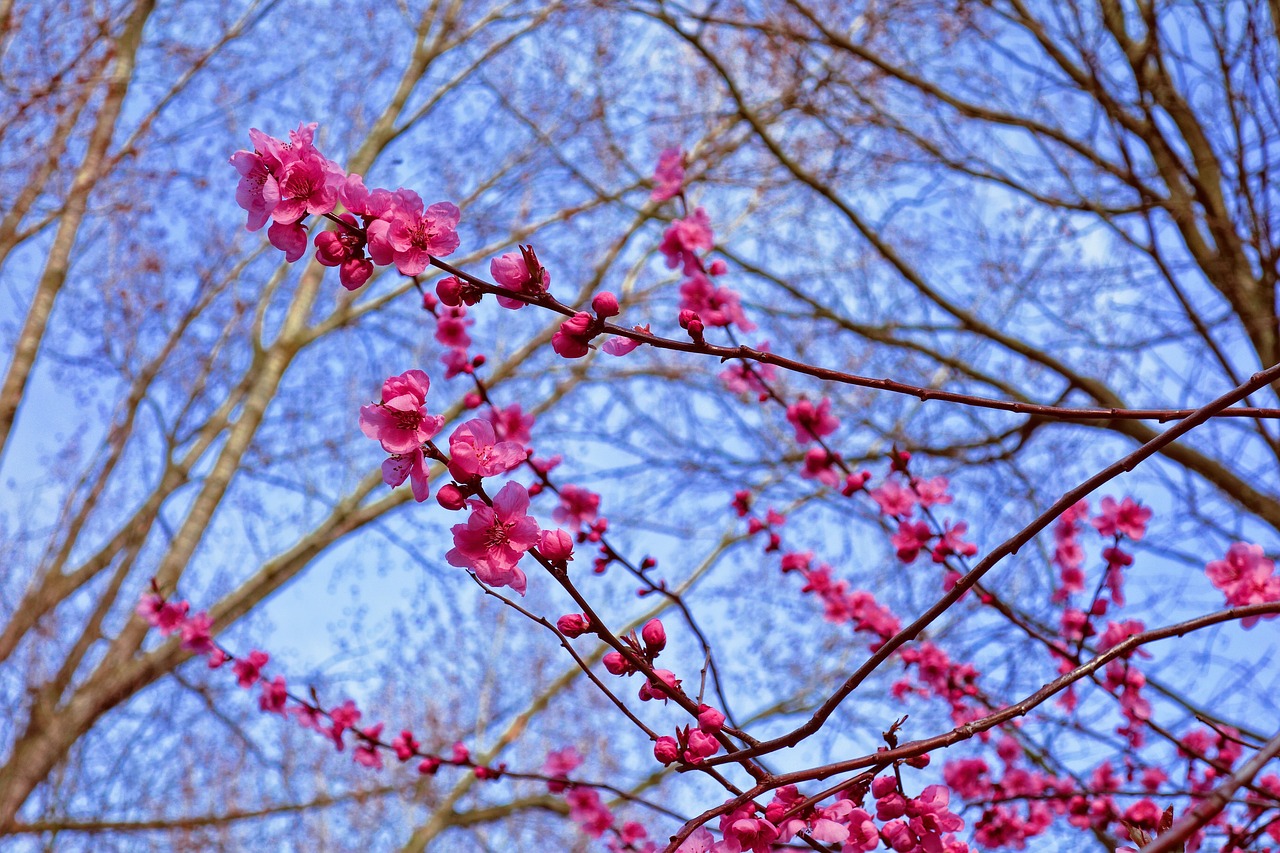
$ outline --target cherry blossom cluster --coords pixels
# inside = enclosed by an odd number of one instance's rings
[[[453,546],[444,557],[489,587],[526,592],[528,580],[519,563],[530,554],[584,609],[550,622],[511,604],[569,641],[590,633],[613,646],[601,662],[613,676],[643,675],[639,700],[674,700],[694,719],[666,736],[649,731],[659,763],[711,772],[752,739],[726,723],[725,713],[685,694],[675,673],[655,666],[668,641],[660,619],[616,638],[568,578],[575,544],[595,546],[594,574],[618,562],[644,583],[638,594],[662,593],[683,608],[681,600],[648,575],[655,561],[629,562],[609,545],[598,493],[549,479],[560,458],[536,459],[530,446],[533,421],[517,403],[500,410],[478,375],[486,356],[472,353],[470,308],[492,293],[507,310],[536,305],[565,315],[550,344],[562,358],[584,358],[600,334],[612,334],[600,349],[622,357],[645,341],[668,346],[644,325],[627,329],[610,322],[623,312],[617,295],[602,290],[584,311],[560,304],[550,295],[551,275],[530,245],[490,259],[491,284],[438,260],[457,249],[460,211],[448,201],[426,206],[412,189],[371,189],[314,148],[315,124],[301,126],[283,141],[251,130],[252,147],[230,158],[241,177],[236,197],[254,231],[270,223],[267,238],[291,263],[306,254],[308,217],[326,218],[335,228],[315,234],[315,260],[338,269],[342,286],[354,291],[381,265],[415,278],[433,265],[450,274],[422,294],[422,307],[433,315],[447,380],[466,374],[476,383],[463,405],[486,413],[462,422],[439,444],[444,418],[427,410],[430,377],[416,368],[383,380],[380,399],[360,408],[360,429],[387,453],[381,475],[392,488],[409,481],[416,501],[429,498],[433,461],[449,474],[435,498],[444,509],[468,514],[451,528]],[[680,853],[763,853],[798,838],[813,845],[840,845],[844,853],[887,847],[899,853],[966,853],[968,846],[954,837],[965,822],[949,810],[952,792],[981,808],[973,839],[982,846],[1023,848],[1062,817],[1073,826],[1144,843],[1170,828],[1174,809],[1161,807],[1161,795],[1171,795],[1169,774],[1137,760],[1151,730],[1172,741],[1175,736],[1153,725],[1145,678],[1133,661],[1148,654],[1130,640],[1147,631],[1143,622],[1114,615],[1124,604],[1124,571],[1135,562],[1125,543],[1142,541],[1153,512],[1131,498],[1104,498],[1092,519],[1083,499],[1060,516],[1053,529],[1060,625],[1043,636],[980,583],[976,598],[1045,644],[1064,675],[1080,668],[1085,652],[1111,655],[1095,681],[1117,704],[1127,745],[1124,788],[1109,762],[1094,767],[1087,786],[1034,765],[1010,723],[993,745],[1001,774],[981,758],[952,759],[941,768],[943,781],[907,798],[900,766],[925,767],[928,753],[894,764],[893,775],[859,777],[834,795],[804,796],[795,785],[762,784],[775,795],[767,807],[741,796],[718,808],[720,840],[704,827],[687,834]],[[289,694],[283,677],[262,674],[270,658],[259,650],[237,658],[212,641],[210,617],[153,593],[144,597],[137,612],[165,636],[173,634],[216,669],[229,662],[240,687],[259,687],[262,710],[293,717],[343,749],[349,740],[357,763],[380,769],[385,751],[429,774],[445,764],[471,768],[479,778],[538,778],[567,800],[570,818],[591,838],[607,837],[610,850],[657,851],[642,825],[617,820],[595,786],[568,780],[582,760],[572,748],[552,752],[541,774],[517,774],[476,764],[462,743],[446,756],[424,753],[410,730],[384,744],[381,724],[359,727],[361,713],[351,700],[328,709]],[[949,593],[969,571],[967,560],[979,553],[964,520],[939,519],[939,508],[954,503],[946,477],[915,477],[909,451],[893,449],[888,473],[872,488],[872,473],[851,468],[830,441],[842,426],[829,397],[784,399],[774,366],[739,355],[720,374],[727,390],[780,406],[804,454],[799,476],[850,497],[864,494],[884,521],[897,561],[909,566],[928,553]],[[651,202],[678,201],[683,215],[670,221],[657,247],[668,269],[680,271],[678,323],[701,352],[725,353],[707,342],[708,329],[717,329],[735,345],[734,330],[751,331],[738,294],[721,283],[729,265],[713,256],[715,236],[707,210],[687,204],[685,152],[664,150],[652,178]],[[901,632],[901,622],[869,592],[854,589],[811,553],[784,548],[785,514],[772,507],[755,516],[751,491],[740,490],[731,504],[752,535],[765,534],[764,552],[779,553],[782,572],[803,578],[802,592],[818,597],[826,620],[869,635],[873,654]],[[978,721],[998,704],[980,691],[978,670],[925,638],[896,650],[907,671],[890,693],[944,700],[957,727]],[[1280,577],[1260,546],[1240,542],[1205,570],[1232,607],[1280,601]],[[1239,733],[1217,728],[1186,735],[1176,743],[1187,764],[1182,795],[1202,802],[1244,754]],[[1268,835],[1280,843],[1280,777],[1269,774],[1251,786],[1244,809],[1220,810],[1208,825],[1227,834],[1229,850]],[[1087,601],[1083,533],[1089,525],[1107,542],[1093,596]],[[543,529],[529,513],[531,499],[548,491],[558,499],[551,518],[566,529]],[[491,482],[524,466],[535,474],[532,484]],[[1074,682],[1057,700],[1067,714],[1075,711]],[[1186,850],[1195,850],[1206,836],[1203,828],[1190,837]],[[757,781],[772,777],[743,759]],[[977,740],[991,750],[991,732],[982,729]],[[1276,613],[1246,617],[1245,629]]]
[[[386,724],[358,725],[363,714],[351,698],[326,709],[311,690],[311,702],[290,692],[284,675],[269,677],[264,671],[271,659],[268,653],[256,649],[237,657],[213,640],[210,630],[213,622],[205,612],[192,613],[187,600],[168,600],[153,591],[142,596],[136,612],[163,636],[179,635],[182,648],[206,656],[209,669],[221,669],[228,663],[239,687],[248,690],[259,687],[259,710],[294,720],[302,727],[320,734],[340,752],[350,743],[354,762],[372,770],[384,769],[384,757],[393,755],[401,763],[415,762],[418,774],[433,777],[443,765],[470,769],[477,779],[491,781],[504,777],[545,781],[549,792],[563,795],[569,808],[569,817],[590,837],[599,838],[608,834],[607,846],[612,853],[657,853],[642,823],[618,820],[592,784],[568,778],[584,761],[573,746],[549,752],[539,773],[508,771],[506,764],[492,766],[477,762],[466,745],[456,741],[444,755],[425,751],[412,730],[405,729],[389,741],[382,736]]]
[[[248,213],[247,230],[256,231],[269,221],[268,238],[272,245],[285,252],[287,262],[297,261],[305,253],[308,241],[305,219],[308,215],[331,218],[338,226],[338,230],[316,234],[316,259],[325,266],[339,267],[341,284],[351,291],[363,286],[372,275],[374,264],[382,266],[393,264],[402,275],[415,276],[426,270],[432,256],[447,256],[460,245],[456,230],[461,213],[453,203],[439,202],[425,207],[420,196],[410,189],[367,189],[360,175],[348,173],[318,152],[314,145],[315,123],[290,131],[288,143],[253,129],[249,133],[254,150],[239,150],[230,159],[241,176],[236,193],[237,203]],[[336,217],[333,213],[340,201],[348,212]]]

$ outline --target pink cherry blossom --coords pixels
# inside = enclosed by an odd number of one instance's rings
[[[600,501],[600,495],[569,483],[559,488],[560,504],[553,512],[553,519],[558,523],[565,524],[574,529],[580,528],[597,518]]]
[[[473,511],[467,522],[452,527],[455,548],[446,553],[446,561],[452,565],[472,570],[481,581],[493,587],[508,586],[523,595],[526,588],[526,576],[516,565],[525,552],[536,544],[539,530],[536,522],[527,516],[529,496],[524,486],[509,481],[493,499],[492,507],[479,500],[469,501]]]
[[[474,320],[466,316],[467,312],[464,307],[459,306],[447,309],[437,320],[434,336],[436,340],[444,346],[453,349],[465,350],[473,343],[466,329],[474,324]]]
[[[557,629],[568,638],[572,639],[587,633],[590,629],[590,620],[585,614],[567,614],[557,619]]]
[[[457,248],[460,242],[455,230],[461,214],[456,206],[448,202],[438,202],[423,209],[421,200],[416,203],[396,208],[387,221],[385,239],[391,250],[394,263],[402,275],[415,276],[426,270],[432,256],[447,256]],[[372,253],[375,230],[370,225],[370,242]]]
[[[553,793],[562,793],[567,787],[567,781],[566,776],[583,763],[583,758],[572,745],[559,750],[549,752],[541,771],[543,775],[553,777],[548,783],[548,789]]]
[[[492,424],[486,420],[478,418],[463,422],[449,437],[450,457],[449,470],[456,480],[463,482],[476,478],[493,477],[511,470],[523,463],[527,455],[521,445],[512,441],[498,441]]]
[[[357,745],[353,751],[353,760],[360,765],[373,769],[382,769],[383,763],[380,751],[375,741],[381,734],[384,724],[379,723],[373,726],[362,729],[361,734],[365,737]]]
[[[230,161],[241,176],[236,192],[236,203],[248,213],[247,230],[256,232],[267,222],[281,199],[278,177],[284,170],[282,159],[284,155],[283,143],[254,128],[249,131],[254,151],[240,150],[231,155]]]
[[[1140,506],[1129,497],[1125,497],[1122,503],[1118,503],[1110,496],[1102,498],[1099,515],[1092,520],[1092,524],[1103,537],[1119,535],[1127,536],[1134,541],[1140,541],[1144,536],[1147,523],[1153,515],[1152,509]]]
[[[443,417],[428,415],[425,409],[425,400],[430,384],[429,378],[422,370],[409,370],[402,374],[387,378],[383,385],[381,402],[360,407],[360,426],[365,435],[380,442],[384,450],[393,454],[410,454],[439,432],[443,424]]]
[[[673,763],[679,759],[680,755],[680,751],[678,743],[675,738],[668,736],[661,736],[656,741],[654,747],[654,754],[656,759],[665,766]]]
[[[284,224],[277,222],[268,227],[268,240],[271,245],[285,253],[286,262],[292,263],[301,258],[306,251],[308,243],[307,233],[304,226],[294,223]]]
[[[499,440],[513,441],[526,446],[531,442],[531,430],[534,425],[535,420],[533,416],[524,414],[519,403],[515,403],[500,409],[495,407],[483,415],[488,420],[492,423],[496,435]]]
[[[751,853],[769,853],[773,843],[778,837],[777,828],[766,819],[754,817],[757,809],[754,803],[748,802],[720,818],[720,829],[726,841],[734,841],[740,851],[751,851]]]
[[[684,179],[684,155],[680,148],[669,148],[663,150],[660,155],[653,176],[654,185],[650,196],[651,202],[660,203],[679,195],[682,191],[682,186]]]
[[[713,853],[717,847],[714,836],[703,826],[694,832],[677,848],[676,853]]]
[[[881,513],[887,516],[900,517],[909,516],[913,511],[918,499],[912,490],[901,485],[895,480],[888,480],[878,488],[870,490],[869,494],[879,508]]]
[[[796,442],[801,444],[820,439],[835,432],[839,425],[839,420],[830,414],[831,403],[829,399],[824,397],[817,406],[804,397],[787,407],[786,416],[794,429]]]
[[[891,543],[894,547],[898,558],[904,563],[910,564],[916,559],[920,551],[928,548],[928,544],[932,536],[928,523],[923,521],[914,521],[904,520],[899,523],[898,530],[891,538]]]
[[[536,297],[542,295],[549,289],[551,281],[550,272],[539,262],[532,248],[522,246],[520,253],[506,253],[490,261],[490,274],[497,284],[507,289]],[[497,299],[500,306],[510,309],[521,309],[526,303],[521,300],[499,295]]]
[[[430,492],[430,472],[425,455],[419,446],[406,453],[390,455],[381,465],[382,476],[385,484],[393,488],[400,486],[406,479],[410,479],[412,494],[417,502],[422,502],[428,499]]]
[[[699,271],[694,271],[680,286],[680,309],[695,312],[704,325],[715,327],[725,327],[733,325],[745,332],[753,331],[757,326],[748,320],[742,310],[738,294],[728,287],[716,286],[706,275]]]
[[[288,698],[285,677],[277,675],[269,682],[263,679],[259,701],[259,707],[263,712],[284,714]]]
[[[596,791],[590,788],[573,788],[564,797],[570,808],[569,817],[590,837],[599,838],[613,825],[614,819]]]
[[[260,679],[261,669],[269,662],[269,655],[263,651],[253,650],[246,656],[236,660],[233,669],[238,685],[243,688],[248,688],[254,685]]]
[[[402,762],[407,761],[415,755],[420,745],[411,731],[406,729],[401,731],[401,733],[392,741],[391,745],[398,759]]]
[[[1206,568],[1206,573],[1213,585],[1224,593],[1228,604],[1232,606],[1240,606],[1280,601],[1280,578],[1274,574],[1275,568],[1274,562],[1266,558],[1262,546],[1237,541],[1230,546],[1224,559],[1210,562]],[[1242,620],[1242,627],[1250,628],[1263,618],[1274,618],[1274,613],[1266,616],[1252,616]]]
[[[308,214],[321,215],[331,212],[337,204],[339,189],[346,177],[338,165],[324,158],[308,145],[286,164],[278,180],[280,198],[271,215],[276,223],[284,225],[295,223]]]
[[[181,626],[182,647],[198,654],[204,654],[213,650],[213,643],[211,635],[212,620],[206,612],[199,612],[189,617]]]
[[[598,333],[595,319],[592,314],[585,312],[576,312],[574,316],[563,322],[552,338],[552,347],[555,352],[565,358],[578,358],[586,356],[590,350],[589,342]]]
[[[702,264],[697,252],[710,250],[715,242],[709,218],[704,208],[698,207],[693,213],[684,219],[675,219],[664,233],[659,249],[666,259],[666,266],[670,268],[683,267],[684,275],[691,275],[702,270]]]

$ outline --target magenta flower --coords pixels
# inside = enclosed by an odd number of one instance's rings
[[[520,444],[510,441],[498,441],[492,425],[488,421],[478,418],[463,423],[451,435],[449,441],[451,459],[449,465],[450,472],[460,483],[475,478],[491,477],[512,470],[525,460],[525,451]]]
[[[296,223],[284,224],[275,221],[268,229],[268,240],[272,246],[284,252],[286,261],[292,263],[301,258],[306,251],[308,242],[306,228]]]
[[[241,176],[236,192],[236,202],[248,213],[247,230],[258,231],[270,218],[281,198],[278,177],[283,171],[283,143],[255,129],[250,129],[250,138],[255,150],[238,150],[231,156],[230,161]]]
[[[460,210],[450,202],[438,202],[423,210],[420,199],[417,204],[399,208],[392,214],[386,232],[386,239],[392,251],[394,263],[401,274],[408,276],[415,276],[423,272],[429,264],[432,256],[444,256],[452,253],[458,246],[460,242],[455,230],[460,217]]]
[[[269,655],[263,651],[253,650],[246,657],[238,658],[233,666],[233,670],[239,686],[243,688],[249,688],[259,680],[262,668],[269,662]]]
[[[541,771],[544,776],[552,777],[548,782],[548,789],[553,793],[562,793],[567,787],[567,775],[583,763],[583,758],[572,745],[561,750],[549,752]]]
[[[586,489],[569,484],[561,487],[559,491],[561,504],[553,511],[553,518],[557,523],[566,524],[576,529],[591,522],[597,517],[601,496]]]
[[[683,152],[678,148],[668,148],[661,152],[653,177],[654,185],[650,197],[653,202],[660,203],[681,194],[685,174]]]
[[[493,424],[496,436],[501,440],[510,440],[526,446],[531,442],[531,430],[534,425],[535,420],[533,416],[524,414],[519,403],[515,403],[501,409],[494,407],[483,416]]]
[[[698,207],[688,218],[674,220],[664,234],[658,250],[664,255],[667,268],[682,267],[685,275],[691,275],[702,272],[702,264],[697,252],[710,250],[713,246],[714,237],[709,218],[704,208]]]
[[[536,544],[539,532],[537,523],[527,515],[529,496],[524,486],[509,481],[494,497],[492,507],[478,500],[469,501],[473,511],[467,522],[452,526],[455,547],[446,554],[446,561],[451,565],[472,570],[481,581],[493,587],[509,586],[523,595],[526,588],[526,576],[515,566],[523,554]]]
[[[506,253],[490,261],[490,273],[495,282],[504,288],[538,297],[549,289],[551,276],[549,271],[539,262],[532,248],[521,246],[520,253]],[[510,309],[521,309],[526,303],[520,300],[498,295],[497,300],[500,306]]]
[[[384,460],[381,467],[384,483],[393,488],[400,486],[406,479],[410,479],[412,492],[417,502],[424,502],[430,495],[430,473],[424,453],[419,446],[403,454],[393,454]]]
[[[259,707],[263,712],[284,714],[288,698],[285,677],[277,675],[270,681],[262,680],[262,691],[259,701]]]
[[[411,454],[438,433],[443,425],[443,417],[428,415],[425,409],[425,399],[430,383],[429,377],[422,370],[410,370],[398,376],[390,377],[384,381],[381,402],[360,407],[360,426],[365,435],[380,442],[384,450],[392,454]]]
[[[272,217],[278,224],[293,224],[308,214],[321,215],[331,212],[337,204],[339,188],[346,177],[339,166],[323,157],[308,145],[292,162],[287,163],[278,179],[280,200],[272,212]]]
[[[1274,574],[1275,566],[1273,561],[1265,557],[1263,549],[1260,545],[1238,542],[1231,545],[1224,559],[1210,562],[1206,568],[1206,573],[1213,585],[1224,593],[1228,604],[1234,606],[1280,601],[1280,578]],[[1274,618],[1274,615],[1248,617],[1241,622],[1243,627],[1250,628],[1262,618]]]
[[[198,654],[204,654],[212,651],[214,647],[211,634],[212,620],[207,613],[202,611],[195,614],[188,618],[181,626],[182,647]]]
[[[829,398],[824,397],[816,407],[808,399],[803,398],[788,406],[786,412],[787,421],[794,427],[796,441],[801,444],[822,438],[835,432],[839,425],[839,420],[830,414],[831,404]]]
[[[708,277],[699,271],[694,271],[680,286],[680,309],[695,312],[705,325],[716,327],[738,326],[742,331],[752,331],[757,327],[746,318],[742,310],[739,298],[736,292],[729,288],[714,285]]]
[[[1134,541],[1140,541],[1144,536],[1147,523],[1153,515],[1152,510],[1141,506],[1127,496],[1118,504],[1113,497],[1102,498],[1099,515],[1092,520],[1092,524],[1103,537],[1119,535],[1127,536]]]

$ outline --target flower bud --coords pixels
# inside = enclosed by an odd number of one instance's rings
[[[361,257],[357,258],[353,257],[343,262],[340,268],[340,283],[348,290],[356,290],[365,284],[373,273],[373,264],[366,258]]]
[[[542,530],[539,543],[539,550],[548,560],[561,561],[572,559],[573,541],[569,533],[561,529]]]
[[[677,741],[673,738],[669,736],[662,736],[657,739],[654,748],[654,754],[656,759],[665,766],[670,765],[679,759],[679,747]]]
[[[593,298],[592,303],[592,307],[596,314],[604,318],[616,316],[620,313],[620,309],[618,300],[612,292],[606,291],[602,291]]]
[[[465,408],[470,409],[476,409],[483,403],[483,399],[479,393],[475,392],[470,392],[465,395],[463,402]]]
[[[725,717],[723,713],[714,708],[704,704],[700,706],[698,716],[699,728],[703,731],[712,734],[720,731],[725,721]]]
[[[603,662],[606,669],[611,674],[620,676],[628,674],[632,671],[629,663],[617,650],[606,654],[603,658]]]
[[[588,618],[582,614],[568,614],[561,617],[557,620],[557,629],[568,638],[576,638],[589,631],[590,627]]]
[[[428,291],[423,291],[422,296],[422,306],[425,311],[432,312],[434,313],[439,304],[439,300],[435,295]]]
[[[665,647],[667,639],[664,627],[659,619],[655,618],[646,623],[642,629],[641,634],[648,650],[652,653],[656,653],[662,651]]]
[[[428,756],[421,761],[418,766],[418,772],[423,775],[434,775],[438,769],[441,763],[440,759],[434,756]]]
[[[724,275],[728,270],[727,265],[723,259],[716,259],[711,262],[708,268],[708,273],[713,276],[717,276]]]
[[[436,286],[436,291],[439,298],[442,303],[448,306],[457,306],[463,303],[461,293],[463,285],[462,281],[455,276],[449,276],[439,281]]]
[[[443,486],[437,491],[437,501],[445,509],[454,511],[463,509],[466,504],[465,498],[461,490],[455,485],[451,483]]]

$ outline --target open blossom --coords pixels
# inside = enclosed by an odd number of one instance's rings
[[[206,612],[199,612],[186,619],[181,626],[182,647],[198,654],[206,654],[214,649],[211,633],[212,621]]]
[[[613,824],[614,820],[613,816],[601,799],[597,791],[590,788],[573,788],[564,797],[570,808],[569,816],[589,837],[600,838]]]
[[[322,215],[331,212],[337,204],[339,188],[345,179],[345,174],[338,165],[324,158],[310,145],[298,150],[296,158],[287,163],[278,179],[280,199],[271,216],[278,224],[292,224],[309,214]]]
[[[569,484],[559,488],[560,504],[553,512],[553,519],[558,523],[565,524],[575,529],[591,522],[597,518],[600,501],[600,495],[583,488]]]
[[[460,482],[479,477],[492,477],[511,470],[524,462],[526,454],[521,445],[512,441],[498,441],[492,423],[483,419],[476,418],[463,423],[450,435],[449,442],[451,459],[449,465],[450,473]]]
[[[1141,506],[1128,497],[1118,504],[1113,497],[1104,497],[1101,502],[1099,515],[1092,520],[1092,524],[1102,536],[1107,537],[1118,535],[1126,536],[1135,541],[1140,541],[1144,536],[1147,524],[1153,514],[1152,510]]]
[[[699,207],[685,219],[675,219],[664,233],[658,250],[664,255],[667,268],[682,267],[685,275],[691,275],[702,271],[702,263],[697,253],[712,249],[714,237],[709,218],[704,208]]]
[[[882,514],[889,516],[901,517],[910,516],[917,502],[918,498],[912,490],[901,485],[894,480],[888,480],[878,488],[870,490],[869,494],[878,506]]]
[[[254,649],[246,657],[238,658],[233,666],[233,670],[239,686],[243,688],[249,688],[259,681],[261,670],[269,661],[269,654]]]
[[[1224,559],[1210,562],[1206,568],[1206,573],[1213,585],[1224,593],[1228,604],[1232,606],[1239,606],[1280,601],[1280,577],[1276,576],[1274,562],[1266,558],[1261,545],[1238,542],[1230,546]],[[1241,622],[1243,627],[1250,628],[1262,618],[1275,618],[1270,615],[1248,617]]]
[[[765,818],[755,818],[756,807],[754,803],[748,802],[720,818],[720,829],[726,841],[736,842],[738,851],[756,853],[768,853],[779,836],[777,828]]]
[[[563,749],[549,752],[541,771],[543,775],[553,777],[548,783],[548,789],[553,793],[562,793],[567,787],[567,775],[583,763],[583,758],[574,747],[570,746]]]
[[[650,197],[653,202],[658,203],[668,200],[680,194],[684,179],[684,155],[680,148],[669,148],[662,151],[653,175],[654,184]]]
[[[730,288],[715,285],[706,275],[699,271],[694,271],[680,286],[680,309],[695,312],[705,326],[724,327],[734,325],[743,331],[749,332],[755,329],[755,324],[748,320],[742,310],[738,294]]]
[[[362,406],[360,410],[360,426],[365,435],[380,442],[384,450],[393,454],[405,454],[417,449],[440,431],[444,417],[428,415],[425,409],[425,399],[430,383],[429,377],[422,370],[410,370],[398,376],[390,377],[383,384],[382,399],[379,403]]]
[[[278,178],[284,168],[283,159],[284,151],[282,142],[254,128],[250,132],[250,139],[255,149],[236,151],[229,160],[241,175],[236,192],[236,202],[248,213],[247,230],[256,232],[266,223],[281,200]]]
[[[830,414],[831,404],[829,398],[824,397],[817,406],[804,397],[787,407],[786,416],[795,431],[795,440],[801,444],[820,439],[835,432],[839,425],[839,420]]]
[[[263,679],[261,683],[262,691],[259,700],[259,708],[265,712],[284,714],[288,697],[285,677],[277,675],[270,681]]]
[[[459,245],[456,227],[460,218],[460,210],[450,202],[437,202],[424,209],[422,202],[416,196],[405,203],[397,205],[386,219],[382,219],[369,225],[371,255],[377,242],[390,248],[392,259],[401,275],[414,276],[423,272],[429,264],[432,256],[444,256],[452,253]],[[374,260],[379,261],[378,255],[374,253]]]
[[[481,581],[493,587],[508,586],[524,595],[527,577],[515,566],[525,552],[536,544],[539,531],[535,521],[527,516],[529,497],[527,490],[518,483],[508,482],[493,499],[492,507],[479,500],[469,501],[473,511],[467,522],[451,527],[455,546],[446,555],[446,561],[452,565],[473,570]]]
[[[527,446],[531,440],[531,430],[535,421],[534,416],[524,414],[519,403],[515,403],[501,409],[494,407],[483,415],[493,425],[496,436],[500,440],[515,442]]]
[[[406,453],[392,454],[382,463],[381,468],[384,483],[393,488],[400,486],[406,479],[410,479],[412,494],[417,502],[424,502],[430,495],[430,472],[425,455],[420,447],[416,447]]]

